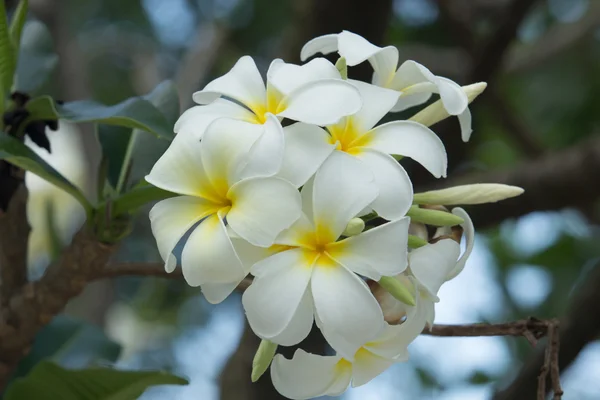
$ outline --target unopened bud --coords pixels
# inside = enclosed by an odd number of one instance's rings
[[[408,247],[411,248],[417,248],[422,247],[428,244],[428,242],[420,237],[418,236],[408,234]]]
[[[410,289],[405,286],[404,284],[394,277],[390,277],[384,276],[378,281],[379,285],[387,291],[391,295],[396,299],[401,302],[408,305],[412,306],[416,306],[416,301],[414,296]]]
[[[256,382],[264,373],[268,368],[274,356],[278,345],[274,343],[267,340],[263,339],[260,344],[254,357],[252,365],[251,380],[252,382]]]
[[[342,79],[346,80],[348,78],[347,65],[345,57],[341,57],[336,61],[335,66],[340,73]]]
[[[461,225],[464,221],[463,219],[451,213],[443,211],[420,208],[419,206],[411,206],[406,215],[410,217],[411,221],[424,223],[425,224],[436,226],[448,226]]]
[[[470,185],[464,185],[438,190],[414,194],[413,201],[414,204],[428,204],[455,205],[476,204],[491,203],[518,196],[524,192],[521,187],[499,184],[472,184]]]
[[[445,108],[441,100],[438,100],[414,115],[410,120],[417,122],[429,127],[444,119],[448,118],[450,115]],[[484,82],[481,82],[461,87],[467,96],[469,104],[479,95],[484,91],[488,84]]]
[[[353,236],[360,234],[364,230],[365,226],[365,222],[360,218],[354,218],[350,220],[342,234],[343,235],[348,237]]]

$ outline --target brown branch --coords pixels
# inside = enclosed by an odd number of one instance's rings
[[[446,325],[436,324],[430,329],[424,329],[423,334],[434,336],[453,337],[471,337],[494,336],[526,336],[528,333],[537,339],[546,335],[548,328],[548,322],[532,318],[528,319],[496,324],[489,324],[485,323],[477,324],[453,325]]]

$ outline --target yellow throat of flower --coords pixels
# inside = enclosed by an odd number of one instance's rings
[[[330,134],[330,143],[336,144],[336,150],[342,151],[354,155],[361,153],[361,148],[367,145],[370,139],[369,132],[363,132],[357,129],[352,117],[347,117],[342,121],[335,125],[328,126],[327,128]]]

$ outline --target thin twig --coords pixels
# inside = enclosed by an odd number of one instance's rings
[[[551,358],[551,347],[549,342],[545,350],[544,362],[540,370],[538,377],[537,400],[544,400],[546,396],[546,382],[549,370],[550,370]],[[549,332],[553,332],[552,325],[548,326]]]
[[[558,328],[559,324],[557,320],[555,320],[549,325],[548,330],[548,347],[550,350],[550,370],[552,383],[552,387],[554,394],[553,400],[561,400],[563,392],[560,383],[559,351],[559,339]]]

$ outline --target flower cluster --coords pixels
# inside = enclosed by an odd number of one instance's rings
[[[339,34],[322,36],[307,43],[300,54],[303,60],[320,53],[338,52],[341,60],[335,65],[319,56],[300,66],[274,59],[268,70],[265,84],[252,58],[243,56],[228,73],[214,80],[192,97],[198,105],[186,111],[175,125],[176,138],[145,179],[153,185],[181,195],[158,202],[150,212],[152,230],[167,271],[172,272],[178,263],[173,249],[187,235],[180,259],[183,274],[189,285],[200,286],[208,302],[221,303],[250,273],[254,280],[241,299],[251,328],[263,340],[255,359],[254,380],[271,364],[272,381],[279,392],[294,400],[341,393],[350,385],[363,385],[394,363],[407,360],[407,347],[434,318],[434,305],[440,285],[460,273],[473,246],[474,230],[466,211],[456,207],[450,213],[422,208],[415,204],[458,204],[456,192],[430,192],[414,195],[412,184],[397,157],[410,157],[436,177],[446,177],[447,156],[441,140],[426,126],[450,115],[458,116],[465,142],[471,134],[469,102],[486,87],[483,83],[464,88],[412,61],[406,61],[396,70],[399,52],[393,47],[381,48],[346,30]],[[314,355],[298,350],[291,361],[275,354],[277,345],[294,346],[307,336],[314,322],[337,354],[330,356]],[[459,194],[475,204],[482,195],[489,202],[519,194],[518,188],[474,187],[461,188]],[[425,103],[435,92],[442,98],[409,120],[378,123],[389,113]],[[368,60],[374,69],[372,84],[347,78],[347,68]],[[440,220],[438,231],[432,237],[423,223],[441,218],[439,214],[452,217]],[[466,235],[467,247],[461,257],[459,243],[463,230]],[[430,217],[418,222],[423,212]]]

